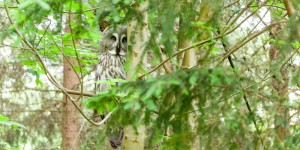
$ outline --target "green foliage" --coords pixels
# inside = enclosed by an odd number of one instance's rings
[[[263,149],[260,139],[264,140],[264,148],[269,149],[283,147],[287,149],[297,149],[299,145],[299,125],[295,125],[288,119],[281,122],[290,122],[289,130],[290,134],[282,143],[278,142],[278,136],[275,131],[274,125],[278,104],[293,111],[299,109],[299,102],[286,101],[281,103],[282,98],[272,86],[273,77],[284,83],[280,70],[285,67],[287,72],[294,69],[288,76],[291,81],[289,92],[299,87],[300,72],[299,65],[295,65],[293,60],[299,59],[299,43],[297,38],[299,19],[298,14],[288,19],[287,26],[283,27],[278,38],[269,40],[271,32],[267,31],[260,37],[256,37],[238,49],[234,49],[261,27],[270,24],[266,21],[256,26],[250,25],[264,20],[260,13],[269,10],[273,11],[265,16],[271,16],[274,21],[285,19],[286,10],[282,1],[266,1],[266,6],[261,6],[262,2],[253,1],[242,15],[242,11],[250,1],[242,1],[194,0],[190,1],[162,0],[148,0],[149,6],[147,10],[150,39],[145,45],[147,51],[151,56],[148,66],[152,67],[158,64],[166,57],[170,57],[178,51],[178,47],[182,41],[188,41],[192,43],[211,39],[207,43],[194,47],[196,51],[202,62],[192,69],[179,69],[181,64],[180,57],[171,59],[174,72],[166,75],[162,70],[156,70],[154,76],[149,75],[147,80],[128,81],[116,80],[96,81],[96,83],[106,84],[112,88],[107,92],[100,92],[95,96],[82,100],[87,108],[96,110],[101,114],[106,114],[109,110],[114,112],[106,125],[113,127],[132,125],[136,126],[147,125],[147,148],[176,149],[190,149],[193,142],[199,141],[204,149]],[[54,103],[62,95],[55,92],[51,98],[38,95],[40,104],[31,106],[33,99],[26,91],[27,84],[32,81],[20,82],[33,77],[38,89],[49,86],[45,80],[45,67],[54,70],[62,67],[63,58],[74,59],[80,62],[81,66],[73,66],[74,70],[81,73],[82,78],[89,76],[97,63],[98,47],[100,36],[98,29],[99,22],[104,19],[108,20],[112,26],[126,23],[134,19],[138,20],[140,27],[144,25],[141,12],[136,9],[144,0],[90,0],[86,1],[60,0],[26,0],[12,1],[6,0],[10,19],[2,8],[0,19],[4,20],[0,25],[0,43],[5,47],[7,41],[11,42],[11,51],[16,53],[7,59],[15,59],[0,64],[3,76],[0,76],[0,92],[5,93],[7,89],[6,85],[11,84],[23,93],[14,95],[9,101],[9,107],[19,107],[22,103],[23,109],[36,108],[47,111],[60,106],[61,101]],[[60,133],[51,131],[59,128],[59,121],[41,116],[39,112],[31,114],[16,114],[25,121],[30,122],[46,118],[47,122],[41,126],[35,124],[30,127],[36,130],[31,136],[31,143],[33,148],[50,143],[59,147],[61,138]],[[97,136],[90,132],[82,133],[81,149],[93,149],[103,134],[100,130]],[[1,134],[5,134],[3,128],[19,128],[23,126],[10,120],[6,117],[0,116]],[[271,63],[268,52],[270,45],[279,48],[279,57]],[[237,68],[231,68],[226,60],[220,63],[228,49],[232,51],[232,60]],[[22,136],[15,134],[12,144],[25,143],[26,133],[22,132]],[[226,42],[214,37],[220,36],[218,31],[235,29],[229,35],[223,35]],[[246,106],[244,99],[246,94],[252,113]],[[0,145],[7,145],[9,150],[11,142],[0,141]],[[191,116],[195,119],[196,128],[191,126]],[[60,81],[63,75],[58,73],[54,75]],[[51,116],[59,117],[62,113],[58,112],[54,115],[51,111]],[[65,31],[65,27],[72,27],[70,32]],[[4,94],[0,94],[2,100],[7,100]],[[133,41],[138,41],[140,37],[132,37]],[[300,4],[294,4],[298,11]],[[42,61],[37,58],[37,54],[41,56]],[[94,87],[90,84],[83,88]],[[252,123],[256,120],[257,128]],[[17,68],[14,63],[21,64]],[[17,28],[21,35],[16,34]],[[14,69],[8,69],[11,64]],[[254,12],[255,16],[248,16]],[[11,19],[12,25],[7,21]],[[70,19],[70,24],[65,23]],[[45,66],[40,62],[45,62]]]
[[[4,116],[0,114],[0,135],[2,135],[5,130],[9,129],[13,130],[17,130],[23,128],[25,128],[25,126],[16,122],[12,121],[7,117]],[[1,147],[7,150],[19,150],[19,148],[15,148],[10,146],[10,144],[6,142],[1,139],[0,142],[0,147]]]
[[[16,26],[20,32],[36,50],[41,56],[55,62],[61,62],[61,54],[64,53],[69,58],[76,58],[76,52],[81,56],[79,60],[83,66],[90,66],[96,63],[96,51],[100,35],[96,32],[98,27],[92,11],[84,11],[89,9],[89,3],[82,3],[78,1],[47,1],[39,0],[23,1],[21,0],[18,8],[9,12],[14,24],[11,27],[8,31],[14,31]],[[72,14],[76,20],[71,22],[72,34],[66,33],[61,36],[62,24],[63,21],[61,12],[67,12],[64,14],[70,15],[69,12],[77,12],[79,13]],[[27,60],[23,60],[23,64],[29,69],[33,70],[39,74],[43,74],[43,67],[37,63],[39,65],[34,64],[37,60],[28,60],[28,53],[22,53],[18,56]],[[73,43],[76,43],[76,38],[85,41],[85,45],[77,45],[74,47]],[[91,68],[83,67],[83,73],[86,74],[90,73]],[[18,39],[15,41],[15,45],[20,44],[22,38],[18,35]],[[61,47],[59,43],[64,43],[65,47]]]
[[[276,11],[272,11],[271,16],[272,14],[272,18],[277,20],[278,19],[282,18],[282,15],[284,15],[285,11],[284,7],[285,8],[284,4],[280,1],[270,1],[267,3],[271,5],[275,7],[273,8],[277,10]]]
[[[89,75],[94,68],[93,65],[97,63],[97,54],[100,35],[98,29],[98,24],[95,18],[93,10],[89,2],[85,1],[55,0],[57,1],[47,0],[24,0],[12,1],[6,0],[6,4],[10,18],[9,19],[2,2],[0,5],[0,18],[1,22],[0,27],[0,47],[2,52],[2,44],[12,46],[7,48],[10,54],[6,61],[3,61],[1,56],[0,69],[3,73],[0,77],[1,83],[7,82],[4,84],[0,84],[0,98],[3,103],[0,107],[1,111],[14,110],[18,110],[18,113],[13,111],[13,115],[29,126],[31,132],[25,131],[9,131],[1,134],[8,144],[15,147],[26,144],[31,146],[32,149],[37,149],[47,145],[53,147],[59,148],[61,139],[60,126],[61,107],[57,104],[62,98],[62,94],[54,92],[47,92],[49,88],[55,87],[48,84],[45,72],[46,67],[50,72],[60,82],[62,78],[62,73],[56,71],[62,69],[63,55],[68,59],[73,59],[79,60],[82,67],[82,70],[77,66],[72,67],[78,71],[82,71],[82,77]],[[63,31],[66,26],[66,22],[69,14],[73,15],[71,23],[72,33],[68,34]],[[8,90],[8,95],[6,92],[6,97],[2,96],[3,89]],[[34,92],[27,89],[38,89]],[[35,112],[30,110],[45,110]],[[51,113],[51,116],[44,116]],[[12,23],[8,22],[11,18]],[[17,34],[17,28],[20,35]],[[78,59],[75,54],[78,53]],[[40,59],[35,56],[39,55]],[[40,61],[44,61],[43,65]],[[4,146],[0,145],[0,149]],[[12,114],[12,111],[7,112]]]
[[[10,120],[9,118],[2,115],[0,115],[0,124],[3,125],[4,125],[13,129],[25,128],[25,126],[23,126],[23,125],[16,122]]]
[[[124,125],[129,125],[133,123],[138,123],[134,125],[139,125],[139,123],[144,123],[150,127],[152,132],[150,133],[149,140],[151,144],[157,144],[159,143],[154,143],[161,134],[170,126],[172,126],[174,134],[164,143],[169,146],[173,145],[179,147],[186,148],[190,146],[193,136],[186,121],[188,118],[189,113],[199,113],[203,116],[198,119],[202,122],[202,120],[206,113],[205,108],[210,105],[216,105],[221,102],[217,100],[224,97],[223,101],[227,101],[229,96],[237,92],[239,87],[239,82],[235,79],[234,75],[225,73],[221,68],[218,68],[213,70],[200,69],[192,70],[179,70],[171,74],[150,79],[124,83],[120,86],[113,88],[108,92],[104,93],[100,93],[96,96],[86,100],[86,107],[93,109],[98,109],[101,113],[105,110],[110,110],[114,107],[117,109],[113,115],[112,122],[119,122]],[[198,133],[207,125],[203,124],[198,128]],[[189,111],[193,110],[193,105],[197,106],[200,110]],[[196,103],[191,103],[194,99]],[[114,104],[118,101],[118,105]],[[141,114],[145,114],[145,116],[141,116]]]

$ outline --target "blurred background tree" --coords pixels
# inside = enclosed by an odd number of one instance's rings
[[[226,1],[208,0],[201,1],[195,0],[134,0],[115,1],[103,0],[60,0],[56,1],[44,0],[0,0],[0,40],[0,82],[0,113],[25,126],[25,129],[7,130],[0,130],[1,139],[0,144],[5,143],[6,147],[12,147],[22,149],[101,149],[104,144],[103,137],[107,134],[104,128],[122,124],[125,128],[125,141],[122,149],[132,149],[132,145],[135,141],[139,149],[275,149],[295,149],[299,147],[300,126],[299,105],[300,93],[299,10],[300,6],[296,1],[250,0],[230,0]],[[130,78],[120,86],[112,88],[108,93],[94,93],[94,69],[97,62],[100,35],[98,23],[105,18],[112,26],[122,24],[135,25],[128,28],[128,54],[126,69]],[[106,124],[96,123],[90,120],[92,109],[112,111]],[[63,70],[65,64],[74,74],[65,74],[64,83],[73,76],[70,87],[63,83]],[[126,139],[138,139],[130,143]],[[67,98],[63,102],[63,94]]]

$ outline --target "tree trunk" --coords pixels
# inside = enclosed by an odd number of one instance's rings
[[[129,80],[136,79],[139,74],[140,67],[143,66],[138,63],[142,63],[146,60],[142,58],[142,54],[143,52],[146,48],[146,44],[149,40],[148,18],[146,10],[148,6],[148,2],[144,2],[137,6],[134,6],[136,10],[142,12],[143,16],[143,18],[142,23],[138,23],[136,19],[131,20],[128,24],[127,27],[128,48],[127,57],[127,63],[131,64],[130,65],[129,68],[127,72],[127,79]],[[124,128],[124,140],[122,148],[125,150],[140,150],[144,149],[145,136],[145,126],[143,125],[139,125],[136,131],[133,127],[134,126],[128,126]],[[143,118],[143,114],[141,114],[141,118]]]
[[[274,76],[272,80],[272,83],[273,91],[279,98],[277,109],[276,111],[277,113],[275,117],[275,129],[279,142],[283,142],[288,136],[290,134],[288,129],[289,123],[289,110],[285,105],[284,107],[284,103],[289,101],[289,95],[288,91],[289,83],[288,71],[288,67],[284,65],[280,68],[279,72],[280,78],[277,77],[279,76]],[[280,59],[280,49],[275,44],[271,45],[271,46],[269,54],[270,60],[272,64],[278,59]],[[295,8],[290,0],[283,0],[283,2],[287,11],[288,15],[290,18],[296,13],[296,9]],[[277,25],[272,28],[270,33],[272,38],[275,39],[281,39],[279,38],[281,34],[280,32],[283,27],[282,23],[281,25]],[[291,29],[291,31],[296,31],[295,33],[291,33],[290,37],[294,40],[299,41],[300,37],[300,25],[295,24],[296,26],[294,30]],[[298,18],[296,22],[300,22],[298,20]]]
[[[287,66],[283,66],[278,69],[279,73],[274,75],[272,79],[272,83],[273,93],[278,97],[275,107],[276,105],[276,111],[275,120],[274,125],[275,123],[275,131],[277,135],[279,141],[281,142],[289,135],[289,131],[287,127],[289,125],[288,120],[288,115],[289,111],[287,107],[283,105],[285,101],[286,102],[289,101],[288,92],[288,86],[289,80]],[[271,43],[270,51],[269,52],[269,56],[271,64],[271,71],[273,67],[273,66],[280,57],[280,50],[279,46],[274,43]],[[283,24],[278,24],[278,25],[273,26],[270,32],[271,37],[276,40],[280,40],[281,31],[282,27],[283,29]]]
[[[72,103],[71,99],[65,95],[64,96],[63,101],[62,132],[62,149],[65,150],[79,150],[79,146],[80,124],[80,114],[79,112]],[[76,60],[70,60],[69,58],[69,63],[66,57],[63,60],[64,67],[63,72],[64,76],[63,77],[63,84],[65,88],[70,89],[77,90],[79,89],[76,89],[80,83],[80,79],[79,79],[77,74],[73,69],[70,63],[74,66],[78,66],[78,61]],[[70,27],[66,25],[65,32],[70,32]],[[71,95],[74,100],[78,99],[79,95]],[[77,103],[79,106],[79,100]]]
[[[197,131],[198,125],[197,121],[198,119],[197,113],[190,113],[188,117],[189,121],[189,123],[193,132],[194,136],[194,142],[190,142],[192,143],[191,148],[193,150],[197,150],[201,149],[200,146],[199,135]],[[195,48],[192,48],[184,53],[184,55],[182,63],[182,67],[191,68],[197,65],[196,57],[196,52]],[[179,48],[189,47],[188,46],[192,45],[192,42],[188,40],[180,41]],[[193,100],[192,105],[194,109],[195,110],[198,110],[197,103],[195,100]]]
[[[200,9],[198,14],[192,15],[186,18],[181,18],[180,23],[181,24],[179,30],[178,39],[179,43],[178,44],[178,48],[181,49],[192,45],[193,43],[194,42],[190,39],[194,39],[193,35],[194,33],[187,34],[188,28],[190,28],[189,24],[193,21],[206,22],[206,26],[207,24],[208,26],[213,19],[216,14],[215,12],[220,4],[219,4],[214,7],[210,7],[213,5],[213,2],[209,0],[205,0],[198,3]],[[194,136],[194,141],[192,142],[191,149],[196,150],[197,150],[201,149],[201,145],[197,128],[198,128],[198,118],[197,113],[191,113],[189,116],[189,123],[193,132]],[[196,66],[197,64],[197,55],[202,55],[203,51],[197,54],[197,50],[196,48],[192,48],[184,53],[181,66],[185,68],[191,68]],[[198,32],[203,33],[198,37],[195,38],[200,41],[204,40],[208,38],[211,31],[204,31],[200,28],[199,28],[194,32]],[[197,101],[193,100],[192,105],[194,110],[198,110],[197,103]],[[185,8],[183,8],[182,12],[185,13],[189,13],[189,7]],[[189,1],[186,1],[190,3],[190,7],[195,4]]]

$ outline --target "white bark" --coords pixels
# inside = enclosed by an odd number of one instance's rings
[[[141,58],[142,54],[146,47],[147,42],[149,41],[149,37],[148,20],[147,11],[145,11],[148,7],[148,2],[145,2],[136,7],[136,9],[141,12],[143,12],[143,18],[142,22],[138,22],[134,19],[128,23],[127,30],[128,46],[127,59],[127,63],[129,64],[127,72],[127,79],[130,80],[136,79],[136,78],[139,74],[139,70],[140,70],[139,66],[144,66],[139,64],[139,63],[143,63],[145,59]],[[144,149],[144,143],[146,135],[145,134],[145,126],[143,125],[139,125],[136,131],[133,127],[134,126],[129,126],[124,128],[124,139],[122,147],[123,150],[140,150]],[[143,114],[141,114],[141,119],[143,116]]]

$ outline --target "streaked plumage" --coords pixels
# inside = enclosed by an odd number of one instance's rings
[[[120,27],[113,28],[113,27],[105,29],[102,33],[102,38],[100,42],[100,46],[99,51],[100,53],[98,59],[98,63],[96,67],[96,80],[100,80],[115,79],[119,78],[124,79],[126,78],[126,74],[124,68],[124,64],[126,59],[125,57],[127,50],[127,33],[126,26],[118,26]],[[113,148],[117,148],[121,147],[122,142],[123,138],[123,129],[120,129],[119,135],[117,136],[111,136],[109,140],[110,143]],[[108,86],[107,84],[96,84],[96,91],[98,92],[103,91],[107,91],[109,87]]]
[[[125,79],[126,78],[126,74],[124,70],[124,64],[126,59],[125,57],[127,50],[127,31],[125,26],[121,26],[116,28],[111,27],[104,30],[102,35],[103,35],[102,39],[100,43],[100,48],[99,50],[100,54],[98,58],[98,64],[96,68],[96,80],[116,79],[117,78]],[[97,92],[102,91],[106,91],[107,89],[107,85],[103,84],[97,84],[96,86],[96,90]]]

